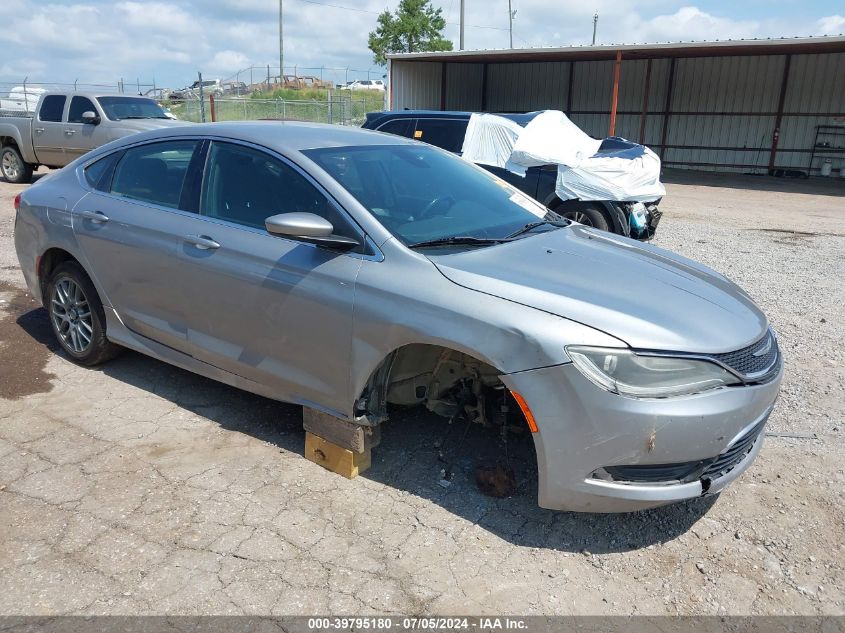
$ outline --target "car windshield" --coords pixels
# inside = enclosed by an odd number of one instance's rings
[[[164,109],[153,100],[146,98],[114,96],[99,97],[99,101],[108,119],[115,121],[127,119],[156,119],[167,118]]]
[[[304,150],[305,154],[323,168],[365,207],[394,235],[406,245],[457,237],[484,240],[504,240],[529,224],[560,220],[558,215],[500,179],[461,159],[441,150],[420,144],[415,145],[354,146]],[[483,245],[489,242],[477,241],[473,245]]]

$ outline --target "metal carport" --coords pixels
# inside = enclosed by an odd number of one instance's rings
[[[542,109],[562,109],[586,132],[598,137],[614,134],[650,145],[669,167],[764,173],[783,169],[818,174],[826,158],[831,160],[834,173],[845,173],[845,136],[816,136],[818,126],[845,126],[845,36],[827,37],[524,49],[460,51],[390,55],[388,72],[391,108],[521,112]]]

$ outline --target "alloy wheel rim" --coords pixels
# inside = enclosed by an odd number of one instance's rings
[[[17,178],[20,174],[20,169],[21,167],[17,158],[12,151],[3,152],[2,161],[2,170],[5,177],[10,180]]]
[[[90,305],[81,287],[72,279],[66,277],[59,280],[54,286],[51,301],[51,316],[56,333],[65,347],[77,354],[84,353],[91,344],[93,336],[93,320]]]
[[[593,226],[593,225],[588,216],[584,213],[580,211],[575,211],[564,215],[569,219],[580,224],[588,226]]]

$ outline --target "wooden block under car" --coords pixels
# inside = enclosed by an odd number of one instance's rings
[[[362,453],[377,446],[380,441],[380,427],[362,426],[316,410],[309,407],[303,407],[303,429],[341,447],[349,449],[355,452]]]
[[[310,432],[306,431],[305,448],[305,457],[309,460],[345,477],[352,479],[366,470],[371,465],[371,451],[368,447],[362,452],[357,452],[344,448]]]

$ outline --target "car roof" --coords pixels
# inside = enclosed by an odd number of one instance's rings
[[[73,91],[71,91],[50,91],[42,92],[43,96],[62,96],[70,98],[77,96],[85,97],[91,99],[98,99],[104,97],[123,97],[133,99],[144,99],[149,101],[150,97],[144,95],[130,94],[125,94],[117,92],[110,93],[110,92]]]
[[[367,113],[367,122],[370,124],[379,124],[392,119],[411,118],[423,118],[468,119],[476,112],[466,111],[428,110],[420,109],[418,110],[387,111]],[[523,126],[526,125],[538,115],[539,111],[525,113],[484,113],[487,114],[494,114],[511,120]]]
[[[375,145],[410,145],[419,147],[415,141],[392,135],[354,127],[327,124],[284,121],[241,121],[182,125],[176,127],[167,127],[138,133],[125,138],[128,144],[146,140],[152,140],[173,137],[198,136],[228,138],[252,143],[282,152],[289,151],[299,151],[318,148]]]

